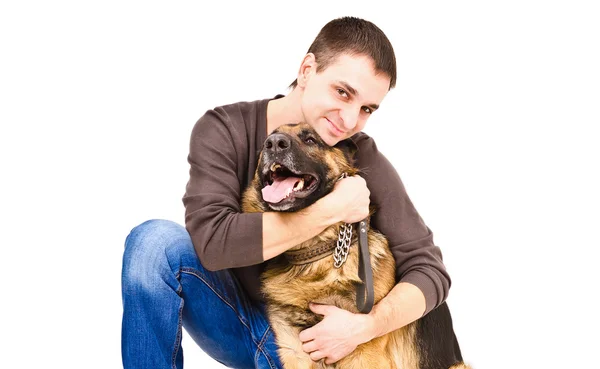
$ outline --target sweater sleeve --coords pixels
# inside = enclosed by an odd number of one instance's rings
[[[444,265],[440,248],[434,244],[432,232],[420,216],[407,194],[404,186],[396,170],[384,155],[379,151],[373,139],[366,134],[362,134],[356,141],[359,148],[357,155],[357,165],[361,171],[360,175],[364,177],[371,194],[370,200],[377,210],[371,220],[372,226],[386,236],[396,263],[396,281],[412,283],[422,291],[426,300],[426,306],[425,315],[445,301],[451,285],[451,280]]]
[[[242,172],[239,161],[243,155],[245,142],[235,142],[233,129],[224,110],[214,109],[206,112],[198,121],[192,130],[188,160],[190,166],[188,183],[182,200],[185,207],[185,226],[190,235],[197,254],[203,266],[211,271],[253,265],[263,262],[262,245],[262,213],[242,213],[240,203],[242,191],[238,173]]]

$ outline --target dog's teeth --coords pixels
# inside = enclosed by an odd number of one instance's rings
[[[293,190],[295,191],[299,191],[303,189],[304,185],[304,178],[302,178],[294,188]]]
[[[282,167],[279,164],[275,163],[274,162],[271,166],[270,170],[274,172],[277,168]]]

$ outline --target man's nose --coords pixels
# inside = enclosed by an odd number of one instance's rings
[[[343,127],[342,127],[345,131],[349,131],[353,130],[356,126],[358,122],[360,110],[357,112],[353,109],[345,109],[347,110],[343,111],[341,115],[343,123]]]
[[[291,143],[291,139],[287,135],[279,133],[275,133],[270,135],[266,140],[264,145],[265,151],[274,153],[283,152],[289,150]]]

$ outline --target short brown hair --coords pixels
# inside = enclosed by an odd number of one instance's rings
[[[396,61],[393,48],[389,40],[382,30],[369,21],[354,17],[341,17],[328,22],[321,30],[306,53],[313,53],[317,62],[317,72],[322,71],[332,64],[340,54],[363,55],[370,57],[374,62],[376,71],[386,73],[391,78],[389,89],[394,88],[396,83]],[[289,87],[293,89],[298,85],[295,79]]]

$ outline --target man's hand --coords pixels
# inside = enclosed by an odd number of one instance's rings
[[[309,303],[309,306],[314,313],[325,316],[323,320],[314,326],[299,333],[299,338],[303,342],[302,349],[309,354],[312,361],[317,361],[325,357],[325,364],[332,364],[340,360],[355,350],[358,345],[369,341],[375,337],[373,320],[371,316],[364,314],[355,314],[331,305],[322,305]]]
[[[334,186],[333,191],[318,201],[324,203],[323,208],[330,212],[336,217],[338,221],[343,221],[350,224],[361,221],[369,215],[370,193],[365,180],[360,175],[356,175],[339,180]]]

